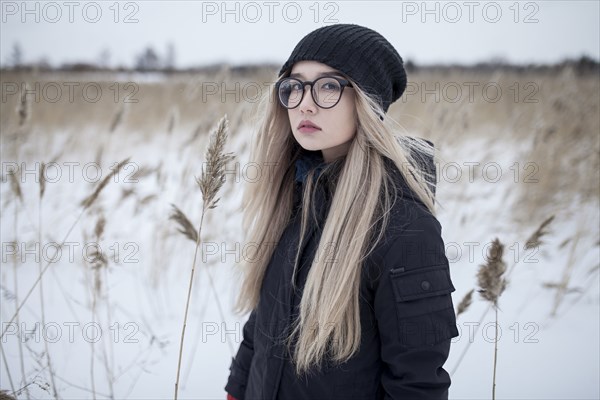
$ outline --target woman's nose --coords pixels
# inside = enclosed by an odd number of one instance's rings
[[[308,85],[304,87],[304,95],[299,106],[300,110],[300,111],[304,113],[309,112],[313,113],[316,112],[317,106],[314,101],[312,95],[312,86]]]

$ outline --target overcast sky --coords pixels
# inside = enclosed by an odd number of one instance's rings
[[[222,61],[238,64],[260,62],[283,63],[297,42],[307,33],[321,26],[338,22],[364,25],[380,32],[394,45],[403,58],[420,64],[441,63],[459,63],[468,64],[498,58],[517,63],[549,63],[585,55],[597,60],[600,56],[600,1],[560,1],[482,1],[433,2],[411,1],[362,1],[308,2],[260,1],[252,2],[150,1],[44,2],[1,1],[0,63],[7,66],[14,43],[20,44],[25,62],[37,61],[44,56],[54,66],[67,62],[96,62],[105,49],[110,53],[110,65],[132,66],[135,58],[145,47],[152,46],[161,57],[166,55],[169,42],[175,47],[175,63],[177,67],[198,66]]]

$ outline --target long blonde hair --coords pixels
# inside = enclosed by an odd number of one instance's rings
[[[362,263],[385,233],[389,212],[397,196],[391,172],[384,164],[385,157],[391,160],[401,172],[408,186],[434,215],[432,178],[411,155],[419,153],[428,157],[434,156],[432,147],[422,141],[399,134],[394,122],[384,114],[379,105],[353,82],[356,94],[355,99],[357,130],[346,156],[329,163],[325,170],[336,169],[335,190],[316,253],[328,257],[316,256],[312,261],[300,304],[300,312],[286,341],[292,352],[298,374],[309,371],[312,366],[319,366],[326,355],[339,362],[346,361],[358,350],[361,338],[359,303],[359,291]],[[236,306],[237,312],[249,312],[257,306],[265,273],[275,247],[288,223],[292,213],[294,182],[294,163],[298,155],[298,146],[292,134],[287,112],[277,101],[274,84],[263,98],[259,106],[259,128],[253,140],[250,161],[269,169],[269,174],[262,174],[263,179],[247,183],[242,202],[244,232],[247,232],[247,243],[253,243],[243,259],[244,278]],[[307,227],[310,202],[313,186],[312,171],[308,177],[302,197],[302,214],[300,239],[304,237]],[[295,255],[294,275],[297,271],[299,254]]]

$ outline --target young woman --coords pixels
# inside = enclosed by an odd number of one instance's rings
[[[398,134],[386,113],[391,103],[400,98],[407,84],[402,58],[385,38],[373,30],[353,24],[339,24],[316,29],[300,41],[282,68],[270,97],[264,100],[265,115],[251,152],[251,161],[274,167],[257,182],[249,183],[244,195],[244,224],[253,252],[246,255],[243,282],[236,309],[251,313],[243,329],[243,340],[230,368],[231,373],[225,388],[229,399],[447,399],[451,379],[443,367],[449,353],[451,338],[458,335],[451,294],[454,290],[441,236],[441,226],[434,215],[435,171],[432,145],[427,141]]]

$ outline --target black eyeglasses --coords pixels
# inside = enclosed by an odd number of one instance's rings
[[[279,101],[285,108],[290,109],[296,108],[301,103],[305,93],[304,89],[306,85],[311,85],[311,96],[316,105],[325,109],[333,108],[339,101],[346,86],[352,87],[352,85],[348,80],[332,76],[324,76],[312,81],[302,81],[298,79],[289,77],[283,78],[276,83],[276,87]]]

